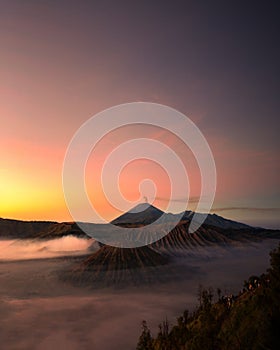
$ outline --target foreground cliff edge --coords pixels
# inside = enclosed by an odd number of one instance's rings
[[[222,295],[222,291],[218,288],[216,293],[211,287],[206,289],[199,287],[198,294],[199,304],[193,312],[186,310],[177,319],[177,323],[172,325],[166,320],[161,323],[157,335],[153,337],[146,321],[142,321],[142,331],[136,350],[158,350],[162,349],[171,350],[241,350],[252,350],[265,349],[276,350],[280,348],[280,337],[279,333],[280,325],[280,245],[271,252],[270,267],[265,274],[258,276],[251,276],[244,284],[243,290],[237,295]]]

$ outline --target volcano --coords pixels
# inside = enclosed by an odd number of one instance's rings
[[[164,213],[164,212],[159,209],[148,203],[141,203],[136,206],[127,212],[112,221],[111,223],[118,226],[142,226],[150,224],[154,222],[160,218]]]
[[[252,227],[235,221],[229,220],[214,214],[209,214],[203,224],[194,233],[188,232],[191,221],[194,217],[194,212],[188,211],[178,214],[165,213],[149,203],[142,203],[110,222],[114,225],[100,224],[87,224],[89,231],[92,227],[92,236],[97,240],[95,244],[98,250],[88,255],[76,265],[70,267],[65,273],[71,280],[93,285],[97,282],[104,285],[116,284],[123,282],[144,283],[162,278],[167,264],[169,269],[174,259],[189,256],[202,257],[209,253],[209,247],[226,249],[231,246],[244,246],[267,239],[280,239],[280,231]],[[88,237],[76,223],[29,222],[5,219],[0,219],[0,237],[4,238],[39,239],[51,239],[69,235],[74,235],[80,237]],[[114,247],[120,240],[122,234],[126,244],[122,247]],[[107,242],[107,244],[98,244],[98,233],[101,242]],[[156,240],[150,238],[157,236],[162,238]],[[140,243],[139,247],[135,247],[135,242]],[[215,254],[215,249],[211,250],[211,254]],[[155,222],[155,225],[147,226]],[[173,225],[176,220],[177,226]]]
[[[124,227],[123,231],[131,227],[130,232],[136,235],[141,242],[145,242],[145,237],[149,236],[155,232],[163,232],[162,238],[157,241],[145,246],[134,248],[120,248],[101,244],[101,248],[72,269],[70,276],[72,281],[94,285],[99,283],[105,285],[128,283],[138,284],[157,280],[161,278],[164,267],[161,266],[168,264],[178,257],[189,256],[203,256],[209,252],[209,247],[219,247],[223,249],[231,246],[251,244],[253,242],[258,242],[268,238],[280,238],[280,231],[257,228],[223,218],[214,214],[209,216],[201,227],[194,233],[189,233],[189,226],[194,213],[189,211],[179,214],[167,214],[164,219],[151,227],[145,226],[152,223],[161,218],[164,212],[148,203],[141,203],[126,213],[115,219],[111,223],[117,226]],[[170,222],[180,214],[181,219],[175,227],[169,231]]]

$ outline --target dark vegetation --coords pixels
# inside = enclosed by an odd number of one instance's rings
[[[243,290],[236,296],[224,296],[219,288],[216,292],[211,288],[206,289],[199,286],[198,297],[198,305],[194,312],[186,311],[177,319],[177,323],[173,326],[166,320],[160,324],[158,333],[154,338],[145,320],[142,324],[142,333],[138,341],[137,350],[241,350],[269,350],[280,349],[280,246],[271,253],[270,268],[260,276],[251,276],[244,284]]]

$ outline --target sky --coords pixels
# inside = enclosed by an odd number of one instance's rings
[[[279,228],[279,169],[279,112],[280,108],[279,91],[279,22],[276,2],[246,4],[242,2],[158,1],[20,1],[0,1],[0,217],[34,220],[48,220],[67,221],[72,219],[64,200],[61,176],[64,156],[71,138],[79,127],[96,113],[115,105],[137,101],[154,102],[172,107],[188,116],[199,128],[209,143],[214,156],[217,172],[217,188],[213,211],[226,217],[257,225]],[[122,190],[125,197],[131,200],[141,200],[137,180],[148,174],[157,182],[158,198],[168,197],[169,191],[168,179],[156,165],[141,160],[136,164],[129,164],[122,175]],[[119,213],[106,202],[97,182],[102,160],[116,142],[130,137],[129,128],[108,136],[96,157],[91,157],[89,195],[96,206],[109,220]],[[195,198],[199,193],[199,175],[197,167],[180,142],[160,130],[144,127],[136,132],[172,145],[188,168],[191,185],[190,197]],[[154,204],[163,209],[167,206],[164,200],[157,200]]]

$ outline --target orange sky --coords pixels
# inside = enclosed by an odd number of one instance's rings
[[[6,217],[31,220],[54,220],[63,221],[72,219],[68,212],[64,199],[61,178],[63,160],[67,144],[63,147],[52,143],[28,141],[24,139],[2,138],[0,151],[2,163],[0,174],[0,191],[1,195],[0,210],[2,217]],[[218,179],[215,207],[223,207],[227,198],[232,198],[233,207],[242,198],[253,196],[256,187],[262,188],[264,180],[276,183],[277,179],[272,170],[275,159],[269,159],[266,154],[257,154],[250,151],[240,151],[236,145],[232,145],[226,140],[217,138],[210,142],[216,160]],[[99,143],[89,159],[86,174],[86,180],[88,192],[94,206],[104,218],[111,219],[119,214],[106,200],[102,191],[100,179],[100,173],[105,157],[115,146],[125,141],[133,131],[125,126],[122,131],[113,132]],[[120,179],[120,185],[123,195],[129,200],[142,200],[142,194],[138,192],[141,179],[150,178],[154,181],[157,187],[157,197],[168,198],[170,191],[170,183],[167,175],[161,167],[150,161],[139,160],[131,163],[123,169]],[[172,147],[183,161],[188,172],[191,186],[190,196],[195,197],[199,195],[200,187],[200,174],[195,160],[191,153],[185,145],[173,135],[155,128],[146,126],[145,128],[138,127],[137,137],[152,137]],[[153,203],[164,210],[168,204],[163,200],[157,200]],[[264,167],[262,174],[256,174],[261,159]],[[191,203],[189,209],[195,209],[195,203]],[[252,217],[255,213],[249,213]]]

